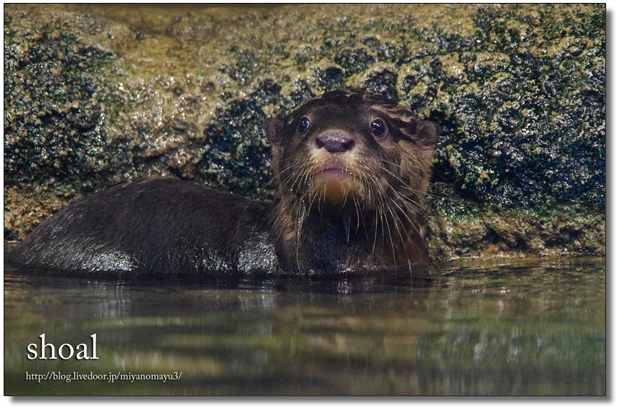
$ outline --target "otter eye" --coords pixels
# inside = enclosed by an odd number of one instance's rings
[[[299,122],[297,130],[300,135],[302,135],[306,132],[309,127],[310,123],[309,119],[306,117],[302,117]]]
[[[380,119],[375,119],[370,125],[373,135],[378,138],[384,137],[387,133],[387,126],[384,120]]]

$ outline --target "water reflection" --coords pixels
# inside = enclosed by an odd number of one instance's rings
[[[605,394],[605,261],[577,259],[570,262],[517,265],[455,265],[423,284],[395,286],[391,283],[355,281],[314,282],[309,289],[293,283],[243,284],[247,289],[186,283],[146,283],[101,281],[44,277],[9,271],[5,277],[5,361],[7,393],[48,393],[75,394],[82,383],[25,382],[23,373],[43,370],[150,373],[184,372],[181,382],[88,383],[91,393],[206,394]],[[26,346],[44,332],[51,341],[78,343],[97,332],[99,362],[28,361],[25,357]]]
[[[94,312],[92,317],[100,319],[120,319],[131,315],[131,300],[127,293],[127,288],[123,286],[115,285],[109,282],[89,281],[84,289],[89,291],[93,294],[98,294],[100,301],[94,305]]]

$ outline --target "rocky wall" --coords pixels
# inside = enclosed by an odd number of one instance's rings
[[[396,98],[424,118],[441,125],[428,204],[431,229],[429,240],[432,258],[442,260],[466,256],[510,256],[562,254],[605,254],[605,5],[549,4],[490,5],[442,4],[237,6],[185,5],[6,5],[4,12],[5,88],[4,148],[5,240],[22,239],[33,227],[70,201],[115,184],[143,177],[170,177],[196,180],[213,187],[261,199],[272,198],[270,156],[262,125],[264,119],[285,114],[306,100],[325,91],[351,86]]]

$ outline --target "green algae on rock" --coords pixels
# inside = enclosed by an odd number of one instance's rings
[[[110,105],[109,80],[106,76],[105,67],[114,54],[103,49],[86,44],[67,28],[67,22],[53,20],[40,27],[30,27],[13,21],[30,19],[29,13],[25,12],[17,17],[9,13],[5,17],[5,134],[5,182],[7,186],[33,185],[39,188],[50,189],[59,195],[69,195],[79,191],[89,192],[98,184],[98,175],[112,178],[127,155],[122,145],[108,140],[107,123],[114,120],[114,111]]]
[[[430,252],[438,260],[462,256],[565,253],[605,254],[605,5],[587,5],[306,5],[219,7],[207,5],[14,5],[5,6],[5,189],[11,189],[11,201],[5,201],[5,239],[21,237],[37,223],[27,220],[27,199],[17,199],[15,194],[39,198],[45,214],[58,208],[57,198],[64,202],[123,181],[144,177],[172,177],[198,180],[216,188],[267,200],[272,197],[270,156],[262,127],[264,118],[284,115],[314,95],[349,85],[400,99],[423,118],[440,123],[442,131],[434,161],[435,172],[428,202],[431,221]]]

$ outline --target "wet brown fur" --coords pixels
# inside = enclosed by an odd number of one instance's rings
[[[324,265],[342,270],[351,270],[390,266],[416,265],[427,261],[423,232],[426,222],[424,214],[424,198],[428,187],[433,149],[437,139],[438,128],[435,124],[417,119],[410,111],[383,97],[354,91],[337,91],[326,94],[307,103],[283,120],[273,120],[267,124],[267,134],[272,145],[273,165],[278,192],[273,221],[273,232],[279,257],[286,260],[287,267],[305,269],[316,262],[316,255],[326,257]],[[313,186],[313,177],[322,170],[334,167],[342,168],[352,179],[341,205],[326,199],[325,194]],[[316,146],[315,138],[326,131],[352,138],[355,142],[354,148],[347,152],[330,153]],[[378,140],[370,134],[370,122],[375,118],[382,118],[390,129],[387,137]],[[296,130],[301,117],[309,118],[311,125],[324,120],[330,122],[327,129],[318,125],[302,136]],[[334,238],[326,247],[317,242],[333,235],[333,229],[342,231],[335,236],[344,237],[344,242]],[[308,251],[317,251],[317,246],[325,249],[317,254]]]

